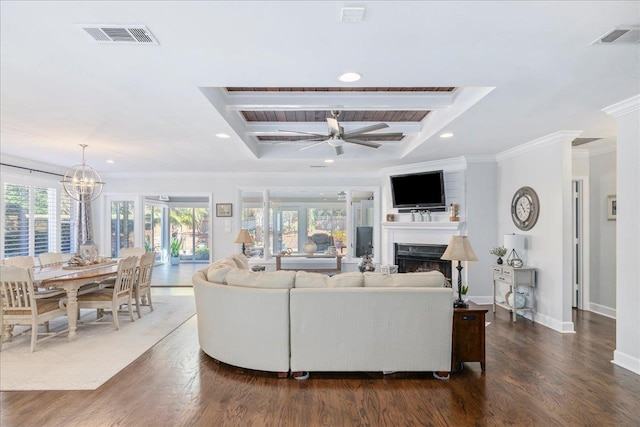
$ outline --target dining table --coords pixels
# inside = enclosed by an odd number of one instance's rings
[[[78,292],[84,287],[98,282],[105,279],[117,276],[118,266],[118,260],[109,260],[98,264],[92,264],[84,266],[71,266],[64,264],[38,268],[34,268],[34,285],[40,288],[48,289],[55,288],[62,289],[66,292],[67,302],[66,304],[69,330],[68,337],[69,341],[73,341],[76,337],[76,333],[78,317],[78,304],[77,300]]]

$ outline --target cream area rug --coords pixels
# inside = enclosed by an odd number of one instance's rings
[[[195,302],[193,296],[152,295],[155,311],[150,312],[148,307],[142,307],[142,318],[138,318],[134,310],[135,323],[130,322],[128,314],[119,316],[120,330],[115,331],[110,315],[105,316],[104,324],[82,324],[78,326],[76,340],[69,343],[66,332],[38,344],[34,353],[30,353],[30,332],[15,338],[10,342],[3,343],[0,355],[0,391],[38,390],[95,390],[195,314]],[[97,310],[86,310],[82,309],[80,321],[85,322],[95,320]],[[66,316],[51,322],[50,330],[61,330],[67,327]]]

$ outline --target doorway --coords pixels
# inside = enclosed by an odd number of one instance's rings
[[[589,249],[588,240],[589,224],[588,177],[575,177],[572,181],[572,293],[572,308],[583,309],[588,309],[587,305],[589,300]]]

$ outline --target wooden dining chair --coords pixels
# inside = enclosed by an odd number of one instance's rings
[[[35,264],[34,258],[30,256],[16,256],[14,257],[7,258],[3,260],[3,265],[8,266],[14,266],[26,268],[34,268]]]
[[[2,333],[2,341],[8,341],[31,330],[31,352],[35,351],[36,344],[52,337],[68,331],[67,329],[52,333],[49,329],[49,321],[58,317],[66,316],[67,311],[64,305],[65,298],[50,298],[36,299],[33,283],[33,273],[31,269],[13,266],[0,266],[0,296],[2,311],[0,318],[0,326]],[[31,327],[17,335],[12,334],[13,325],[26,325]],[[41,324],[45,326],[45,332],[38,332],[38,328]],[[39,340],[38,335],[44,335],[47,337]]]
[[[47,252],[38,255],[38,260],[41,267],[46,267],[50,266],[59,265],[63,263],[62,254],[58,253],[51,252]]]
[[[141,318],[141,305],[147,305],[150,307],[150,311],[154,310],[151,297],[151,279],[153,270],[155,263],[155,252],[148,252],[142,256],[138,270],[138,274],[136,283],[134,287],[134,296],[138,317]]]
[[[115,328],[119,331],[118,312],[120,305],[128,305],[129,314],[131,321],[135,320],[133,316],[132,305],[132,291],[136,280],[137,262],[137,257],[133,256],[119,260],[117,275],[113,288],[102,288],[77,296],[78,308],[94,308],[98,310],[96,322],[99,322],[104,316],[104,310],[111,310]]]

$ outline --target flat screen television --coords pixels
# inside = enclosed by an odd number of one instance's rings
[[[396,208],[429,208],[442,207],[446,206],[444,186],[443,170],[429,172],[399,175],[391,176],[390,179],[393,207]]]

